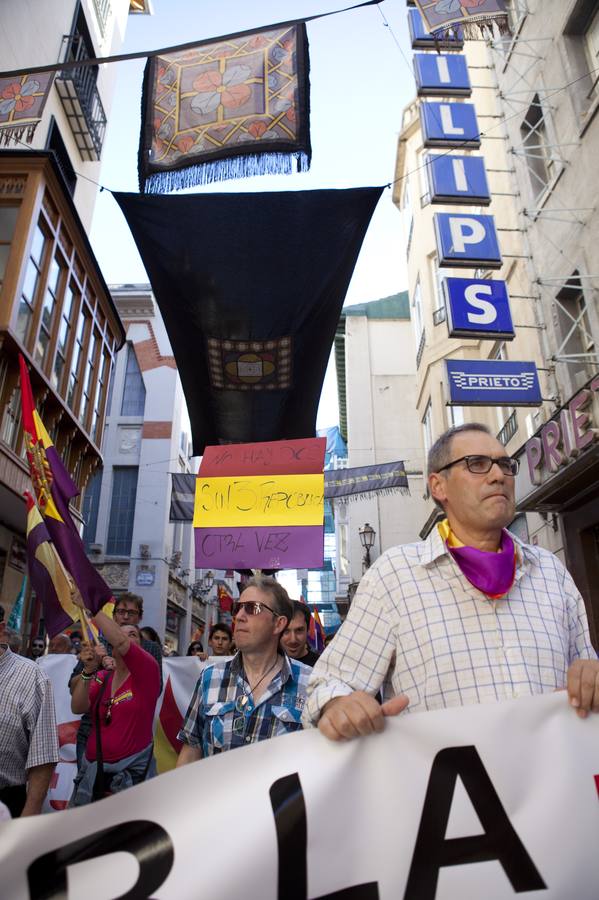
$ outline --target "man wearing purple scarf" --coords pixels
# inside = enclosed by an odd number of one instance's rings
[[[304,715],[305,724],[316,724],[332,741],[383,731],[385,716],[507,699],[567,689],[566,699],[581,718],[599,710],[599,661],[590,640],[584,602],[568,572],[551,552],[522,542],[506,528],[515,515],[515,479],[519,462],[507,456],[503,446],[485,426],[473,423],[448,430],[433,444],[428,457],[428,482],[431,495],[447,517],[424,540],[384,551],[363,577],[341,629],[313,668]],[[382,705],[374,698],[381,691]]]

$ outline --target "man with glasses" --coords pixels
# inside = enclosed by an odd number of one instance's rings
[[[301,718],[310,669],[297,661],[289,659],[280,647],[280,638],[293,615],[293,606],[285,590],[273,577],[257,576],[248,582],[233,609],[235,624],[234,636],[238,651],[232,660],[207,665],[197,684],[178,738],[184,743],[176,765],[183,765],[211,755],[301,729]]]
[[[38,659],[44,655],[45,649],[45,640],[40,637],[36,637],[31,642],[30,649],[30,653],[29,655],[31,659],[37,662]]]
[[[119,626],[132,625],[138,627],[143,614],[143,597],[127,592],[116,598],[113,613],[113,619]],[[77,735],[76,749],[78,768],[81,766],[92,724],[89,714],[85,713],[81,719]],[[142,638],[141,647],[155,659],[159,666],[160,678],[160,690],[162,690],[162,651],[159,644]],[[105,653],[101,656],[97,653],[97,669],[108,669],[113,667],[111,644],[104,640]],[[84,667],[81,659],[74,668],[69,680],[69,689],[72,695],[79,680]]]
[[[570,575],[552,552],[524,543],[505,529],[515,514],[515,479],[519,462],[505,455],[505,449],[483,424],[469,424],[450,429],[433,444],[428,457],[428,482],[431,495],[446,516],[425,541],[389,549],[380,556],[364,576],[335,640],[315,665],[309,687],[305,719],[335,741],[383,730],[386,715],[486,702],[567,689],[569,702],[581,718],[599,709],[599,662],[590,641],[584,603]],[[373,696],[382,689],[382,706]]]

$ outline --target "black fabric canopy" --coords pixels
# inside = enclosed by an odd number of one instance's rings
[[[191,421],[194,454],[201,455],[206,445],[314,437],[318,402],[339,315],[367,227],[383,188],[370,187],[341,190],[294,191],[271,193],[209,193],[173,196],[114,193],[128,222],[147,271],[167,329],[183,385]]]

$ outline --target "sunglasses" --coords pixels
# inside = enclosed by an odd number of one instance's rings
[[[280,616],[272,608],[262,601],[235,601],[232,606],[232,615],[235,616],[242,610],[249,616],[257,616],[265,609],[272,613],[276,617]]]

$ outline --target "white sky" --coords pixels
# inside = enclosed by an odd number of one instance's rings
[[[402,109],[414,96],[405,0],[386,0],[380,7],[368,7],[307,23],[311,66],[311,133],[313,156],[310,172],[291,176],[268,176],[228,181],[194,189],[196,193],[357,187],[392,182]],[[123,52],[146,51],[312,15],[350,5],[336,0],[251,0],[154,0],[154,16],[129,16]],[[346,305],[374,300],[406,289],[406,272],[399,213],[391,201],[391,189],[384,191],[368,231],[346,299]],[[118,63],[118,80],[103,151],[102,184],[114,190],[137,192],[137,153],[140,125],[141,85],[145,60]],[[128,228],[112,196],[106,191],[99,195],[90,237],[107,283],[137,283],[149,281]],[[338,423],[336,381],[331,359],[325,380],[318,417],[318,428]],[[384,22],[381,10],[402,46],[404,58]]]

